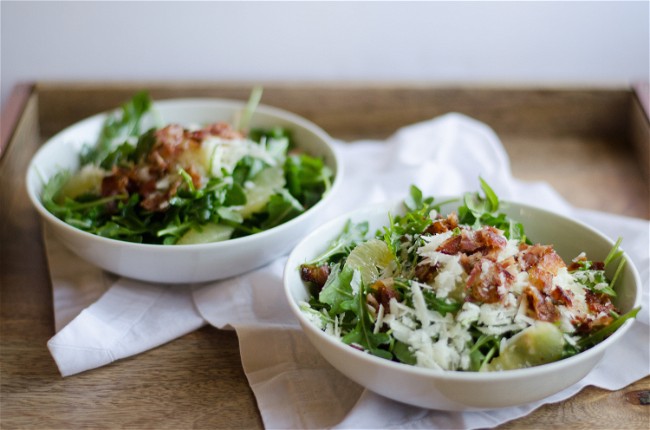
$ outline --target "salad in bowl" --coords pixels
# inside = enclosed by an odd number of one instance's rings
[[[299,215],[318,202],[331,189],[332,171],[321,159],[296,149],[290,129],[280,126],[265,128],[249,128],[247,117],[253,113],[259,93],[255,93],[236,124],[224,120],[203,124],[162,123],[156,120],[153,102],[146,92],[141,92],[104,121],[95,145],[84,147],[80,155],[80,168],[73,172],[65,168],[48,179],[40,198],[47,210],[73,227],[104,237],[131,242],[168,245],[215,242],[249,235],[273,228]]]
[[[578,381],[600,360],[606,348],[623,335],[638,312],[640,304],[638,273],[620,248],[620,241],[613,242],[582,223],[537,208],[499,200],[488,184],[481,180],[482,193],[469,193],[459,198],[437,200],[426,196],[415,186],[405,201],[357,210],[317,229],[294,249],[285,268],[285,289],[291,307],[310,340],[336,368],[365,387],[396,400],[425,407],[452,410],[484,409],[511,406],[541,399]]]
[[[33,205],[44,221],[48,231],[70,250],[89,262],[115,274],[146,281],[165,283],[189,283],[210,281],[234,276],[264,265],[288,252],[299,239],[316,225],[339,185],[342,171],[330,137],[316,125],[293,113],[260,104],[261,90],[254,90],[248,101],[200,98],[153,101],[146,92],[139,93],[116,110],[99,114],[74,124],[49,139],[32,158],[26,176],[27,191]]]

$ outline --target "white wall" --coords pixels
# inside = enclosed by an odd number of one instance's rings
[[[548,2],[542,3],[520,2],[426,2],[410,3],[390,2],[334,3],[208,2],[189,3],[175,2],[2,2],[0,6],[1,26],[1,94],[3,103],[15,82],[30,80],[117,80],[124,79],[277,80],[398,81],[413,80],[446,83],[616,85],[649,80],[649,2]]]

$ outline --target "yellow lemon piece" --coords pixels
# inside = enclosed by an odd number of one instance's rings
[[[350,253],[346,261],[345,266],[355,270],[359,270],[364,285],[369,285],[376,281],[381,273],[390,266],[394,259],[393,255],[385,242],[377,239],[371,239],[356,246]]]
[[[105,174],[105,170],[93,165],[86,165],[79,172],[70,177],[63,187],[60,189],[58,200],[69,198],[73,199],[86,193],[100,194],[102,180]]]
[[[245,218],[250,215],[263,209],[268,202],[271,196],[284,187],[286,183],[283,168],[277,167],[267,167],[262,170],[253,178],[251,186],[246,186],[245,193],[247,200],[246,204],[239,211],[241,215]]]
[[[530,326],[511,338],[499,356],[495,358],[482,369],[482,371],[494,371],[524,368],[548,363],[561,360],[565,341],[563,334],[559,328],[553,324],[548,322],[537,321],[534,325]]]
[[[195,244],[217,242],[230,239],[233,232],[234,228],[226,225],[210,223],[203,226],[199,229],[190,229],[178,240],[177,244]]]

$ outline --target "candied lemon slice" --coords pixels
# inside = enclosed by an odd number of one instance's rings
[[[199,229],[190,229],[178,240],[177,244],[195,244],[217,242],[227,240],[230,238],[235,228],[226,225],[210,223],[203,226]]]
[[[371,239],[360,244],[351,251],[346,261],[345,266],[355,270],[359,270],[364,285],[369,285],[378,279],[379,275],[388,268],[394,260],[393,255],[385,242],[377,239]]]

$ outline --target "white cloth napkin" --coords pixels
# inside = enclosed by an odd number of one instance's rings
[[[146,350],[174,339],[207,323],[223,329],[234,328],[238,335],[243,367],[256,398],[266,428],[481,428],[494,426],[525,415],[542,405],[567,399],[589,384],[614,391],[650,374],[648,303],[650,222],[644,220],[574,209],[545,183],[525,183],[512,178],[508,158],[498,138],[488,126],[460,114],[449,114],[428,121],[403,128],[385,142],[361,141],[348,144],[337,142],[336,147],[344,163],[343,189],[329,209],[331,216],[374,202],[403,198],[413,183],[429,195],[451,195],[479,189],[478,176],[483,177],[502,198],[544,207],[583,220],[611,237],[623,236],[624,246],[639,270],[643,284],[643,308],[634,327],[589,375],[577,384],[542,401],[518,407],[482,412],[444,412],[427,410],[398,403],[365,390],[339,373],[321,358],[302,333],[287,304],[283,292],[282,277],[286,256],[252,272],[222,281],[199,285],[161,286],[114,277],[80,261],[60,245],[55,238],[46,233],[47,251],[53,286],[57,334],[47,344],[63,376],[79,373]],[[626,366],[620,366],[618,357],[625,357]]]

